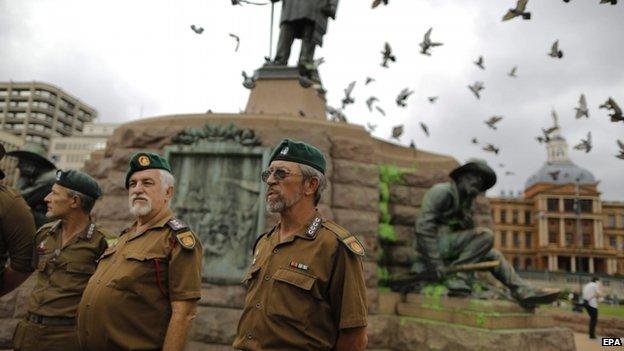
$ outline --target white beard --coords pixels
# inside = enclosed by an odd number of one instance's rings
[[[144,216],[148,214],[152,211],[152,202],[150,198],[144,195],[143,195],[139,197],[146,199],[146,204],[144,205],[137,203],[134,202],[135,199],[140,196],[135,196],[134,195],[130,197],[129,202],[129,210],[131,215],[135,217],[140,217]]]
[[[279,194],[277,200],[272,201],[266,200],[268,211],[271,213],[281,213],[288,209],[301,200],[302,196],[302,192],[297,192],[290,201],[285,201],[283,197]]]

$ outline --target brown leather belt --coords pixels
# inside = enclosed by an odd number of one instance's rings
[[[26,317],[27,320],[34,323],[49,326],[68,326],[76,324],[76,319],[73,317],[51,317],[43,316],[35,314],[29,312]]]

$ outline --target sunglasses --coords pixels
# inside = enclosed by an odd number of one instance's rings
[[[281,181],[288,177],[288,176],[292,176],[303,175],[301,174],[293,173],[285,169],[279,168],[275,169],[270,169],[266,170],[261,173],[261,177],[262,181],[266,183],[271,175],[272,173],[273,175],[275,180],[277,181]]]

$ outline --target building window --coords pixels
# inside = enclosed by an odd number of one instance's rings
[[[555,198],[548,198],[547,201],[547,210],[550,212],[558,212],[559,208],[559,199]]]
[[[582,236],[583,243],[583,247],[591,247],[591,238],[590,234],[586,233],[585,232]]]
[[[574,212],[575,210],[575,204],[574,206],[575,200],[573,199],[564,199],[564,211],[567,212]]]
[[[531,248],[532,246],[532,233],[530,232],[525,232],[525,248]]]
[[[513,247],[515,248],[519,248],[520,246],[520,237],[519,232],[515,231],[514,231],[512,235],[513,241]]]
[[[557,244],[558,242],[557,238],[558,236],[558,232],[550,230],[549,229],[548,236],[549,244]]]
[[[505,223],[507,222],[507,218],[506,217],[507,211],[505,209],[501,209],[500,212],[500,221],[501,223]]]
[[[507,245],[507,231],[503,231],[502,230],[500,239],[501,247],[506,247]]]
[[[524,213],[524,223],[526,224],[530,224],[531,222],[531,212],[529,210],[525,210]]]
[[[519,218],[518,210],[514,210],[516,209],[512,210],[512,224],[518,224],[518,216]]]
[[[580,204],[581,212],[586,213],[592,213],[592,200],[585,199],[581,199],[580,202]]]
[[[512,261],[513,262],[513,266],[515,270],[519,270],[520,268],[520,259],[518,257],[514,257]]]
[[[621,218],[620,223],[620,227],[624,228],[624,215],[622,215]]]
[[[568,233],[565,234],[565,242],[566,246],[572,246],[574,243],[574,238],[573,234],[568,232]]]
[[[612,235],[610,235],[609,238],[609,244],[611,248],[617,248],[617,240],[616,236]]]
[[[525,258],[525,269],[528,270],[532,268],[532,260],[529,258]]]
[[[609,228],[615,228],[616,226],[615,219],[615,215],[608,215],[607,226]]]

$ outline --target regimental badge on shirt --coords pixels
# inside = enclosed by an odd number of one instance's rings
[[[190,231],[184,231],[176,234],[176,238],[180,245],[184,248],[190,250],[192,250],[195,246],[196,241],[194,236],[192,232]]]

